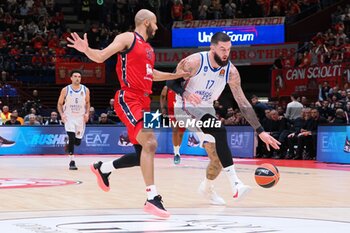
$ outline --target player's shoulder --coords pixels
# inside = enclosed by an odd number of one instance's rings
[[[134,38],[135,37],[135,33],[133,32],[124,32],[118,35],[117,36],[117,37],[130,38]]]
[[[61,94],[63,92],[67,92],[67,91],[69,87],[69,85],[64,86],[61,90]]]
[[[201,63],[202,58],[201,58],[202,56],[200,52],[198,52],[193,54],[192,54],[185,58],[186,63],[191,66],[195,66]]]
[[[230,69],[230,74],[233,74],[238,72],[238,71],[235,65],[230,61],[229,63]]]

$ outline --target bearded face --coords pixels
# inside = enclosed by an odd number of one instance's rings
[[[229,61],[228,57],[226,60],[222,60],[219,55],[215,52],[214,53],[214,59],[217,64],[222,67],[227,65]]]
[[[153,30],[152,26],[150,25],[152,24],[148,25],[146,29],[147,36],[150,40],[151,39],[153,38],[155,34],[155,30]]]

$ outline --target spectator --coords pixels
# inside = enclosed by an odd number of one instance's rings
[[[20,115],[19,117],[18,112],[16,109],[12,111],[12,114],[16,114],[17,116],[17,121],[19,121],[21,125],[24,125],[24,120]]]
[[[8,120],[10,120],[11,113],[9,111],[9,107],[6,105],[5,104],[2,108],[2,113],[0,110],[0,120],[3,124],[4,123]]]
[[[17,120],[18,114],[18,112],[16,111],[14,111],[11,113],[10,120],[8,120],[3,124],[6,125],[21,125],[21,122]]]
[[[191,9],[191,6],[188,4],[186,4],[184,8],[183,20],[186,21],[192,21],[194,19],[193,16]]]
[[[331,118],[332,120],[334,114],[333,110],[329,107],[329,101],[325,100],[325,102],[324,100],[320,106],[318,105],[316,106],[318,109],[320,115],[329,121],[331,121]]]
[[[282,64],[283,68],[293,68],[295,66],[295,62],[296,62],[294,57],[296,56],[294,55],[292,55],[288,50],[287,57],[286,55],[285,59],[282,60]]]
[[[171,16],[174,22],[175,21],[181,21],[183,17],[183,5],[180,0],[175,0],[175,1],[172,7],[171,12]]]
[[[216,114],[217,114],[221,117],[219,118],[223,118],[223,120],[225,115],[226,117],[226,112],[223,106],[223,104],[222,106],[218,100],[217,100],[215,101],[214,102],[214,108],[216,112]]]
[[[311,115],[311,118],[307,119],[305,123],[301,129],[299,134],[298,135],[297,146],[296,157],[293,159],[298,159],[311,160],[315,158],[316,156],[316,150],[317,132],[317,128],[319,124],[324,124],[329,122],[325,119],[326,118],[320,117],[318,110],[315,108],[310,111]]]
[[[42,107],[41,102],[41,101],[38,95],[38,91],[37,90],[33,90],[33,97],[32,101],[33,103],[33,107],[36,109],[37,113],[38,114],[39,114]]]
[[[30,114],[36,115],[37,113],[35,108],[30,108],[29,112],[26,116],[25,114],[24,120],[24,124],[26,124],[29,120]]]
[[[227,0],[229,1],[225,4],[224,9],[224,15],[226,19],[234,19],[236,14],[236,10],[237,6],[236,5],[233,1],[234,0]]]
[[[100,116],[100,119],[98,123],[101,124],[115,124],[115,122],[111,121],[113,120],[108,119],[108,117],[106,113],[102,113]]]
[[[227,108],[227,112],[224,122],[225,125],[234,125],[236,120],[236,119],[234,115],[234,111],[232,107],[228,107],[230,108]]]
[[[201,20],[206,20],[207,18],[208,5],[205,4],[204,0],[201,0],[201,2],[198,8],[198,19]]]
[[[294,93],[289,97],[291,98],[291,102],[287,104],[286,113],[286,115],[285,115],[288,120],[292,121],[299,117],[301,114],[301,110],[303,109],[303,105],[299,102],[297,101],[298,97],[296,93]]]
[[[310,105],[309,101],[306,96],[302,96],[301,99],[301,103],[305,109],[305,107],[307,107],[311,106]]]
[[[336,109],[335,116],[335,117],[332,123],[336,125],[343,125],[348,124],[346,115],[347,113],[343,111],[345,110],[338,108],[340,109]]]
[[[249,124],[243,116],[241,112],[237,112],[235,115],[235,119],[233,125],[236,125],[240,126],[249,125]]]
[[[283,143],[283,139],[288,135],[287,129],[288,130],[287,122],[286,118],[280,118],[278,112],[275,110],[271,110],[270,113],[270,119],[265,119],[262,123],[262,125],[266,132],[267,132],[273,137],[278,140],[281,140]],[[265,143],[260,140],[259,139],[258,144],[259,149],[260,150],[256,149],[261,152],[260,156],[264,158],[273,158],[278,159],[282,158],[282,154],[281,154],[275,150],[271,149],[273,150],[268,151],[265,145]],[[281,148],[283,147],[281,143]]]
[[[276,60],[275,58],[275,60],[273,64],[273,69],[283,69],[283,56],[281,52]]]
[[[40,125],[40,124],[37,120],[37,118],[35,114],[29,114],[28,117],[29,120],[27,122],[26,120],[24,124],[27,125],[31,126]]]
[[[328,96],[329,93],[331,88],[330,87],[328,82],[326,81],[324,81],[320,90],[319,99],[319,100],[324,101],[322,100],[327,100]]]
[[[118,116],[117,116],[115,111],[114,108],[114,99],[112,98],[109,103],[110,104],[108,108],[106,110],[106,114],[107,112],[108,119],[112,120],[114,122],[120,122],[120,120]]]
[[[219,0],[212,0],[210,5],[208,9],[209,17],[211,19],[218,20],[216,19],[221,19],[222,17],[222,13],[223,11],[222,6]]]
[[[47,120],[44,125],[62,125],[62,124],[61,120],[58,119],[58,115],[57,112],[53,111],[52,113],[51,111],[50,117],[51,118]]]
[[[87,123],[85,124],[98,124],[99,120],[99,118],[97,114],[96,115],[94,107],[90,107],[89,114],[89,119]]]
[[[264,103],[261,103],[256,95],[253,95],[251,98],[251,102],[255,112],[258,117],[260,122],[262,122],[265,117],[266,119],[265,110],[267,110],[270,108]]]

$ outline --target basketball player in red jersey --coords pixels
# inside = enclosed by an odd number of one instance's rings
[[[146,187],[147,196],[147,200],[144,206],[144,211],[157,216],[165,218],[170,216],[169,212],[163,207],[161,196],[157,192],[154,182],[154,157],[157,146],[157,142],[154,133],[149,130],[141,130],[143,125],[143,112],[150,110],[150,100],[149,96],[152,92],[152,81],[161,81],[179,78],[188,76],[188,72],[171,73],[163,72],[154,69],[155,55],[152,47],[146,41],[154,36],[157,29],[157,18],[150,10],[142,9],[135,14],[135,31],[123,33],[115,37],[114,41],[107,47],[101,50],[89,48],[86,33],[82,39],[76,32],[71,34],[72,38],[68,38],[69,44],[68,46],[84,53],[87,57],[96,62],[101,63],[116,53],[118,53],[118,60],[116,69],[121,86],[121,90],[117,91],[115,97],[115,111],[127,128],[129,137],[135,148],[137,154],[127,154],[116,160],[104,163],[100,161],[91,165],[91,169],[97,177],[98,183],[101,189],[105,191],[109,191],[109,175],[115,169],[140,165]]]
[[[163,116],[167,115],[169,119],[169,121],[174,121],[175,119],[174,115],[174,111],[175,95],[177,94],[166,86],[164,86],[161,93],[160,99],[160,103],[161,109]],[[177,125],[174,128],[172,124],[171,123],[172,129],[172,139],[174,155],[174,164],[179,164],[181,160],[180,152],[180,148],[184,132],[187,128],[182,128]]]

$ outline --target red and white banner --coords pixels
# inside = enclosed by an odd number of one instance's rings
[[[103,63],[87,63],[77,62],[75,63],[56,63],[55,72],[56,80],[56,84],[69,84],[71,83],[70,76],[70,72],[73,70],[77,70],[75,69],[82,71],[82,78],[81,83],[84,84],[104,84],[105,82],[105,64]]]
[[[264,45],[255,45],[243,47],[232,47],[231,52],[230,58],[234,65],[240,66],[241,65],[268,65],[273,64],[274,60],[278,58],[282,54],[283,56],[287,56],[287,54],[294,54],[297,50],[298,46],[297,43],[284,43],[286,44]],[[200,49],[155,49],[156,57],[156,66],[176,66],[179,61],[184,58],[194,53],[202,51],[207,50],[207,48],[202,48]]]
[[[292,68],[272,71],[271,88],[271,97],[276,97],[289,96],[293,93],[297,93],[301,95],[305,95],[310,96],[310,95],[317,96],[319,89],[319,85],[325,81],[329,82],[330,86],[341,85],[349,81],[349,63],[344,63],[340,64],[317,66],[310,66],[302,68]]]
[[[229,27],[236,26],[249,26],[270,25],[280,25],[285,23],[285,17],[269,17],[267,18],[253,18],[237,19],[233,19],[211,20],[205,20],[183,21],[175,21],[173,25],[173,28],[189,28],[210,27],[216,27],[231,26]]]

